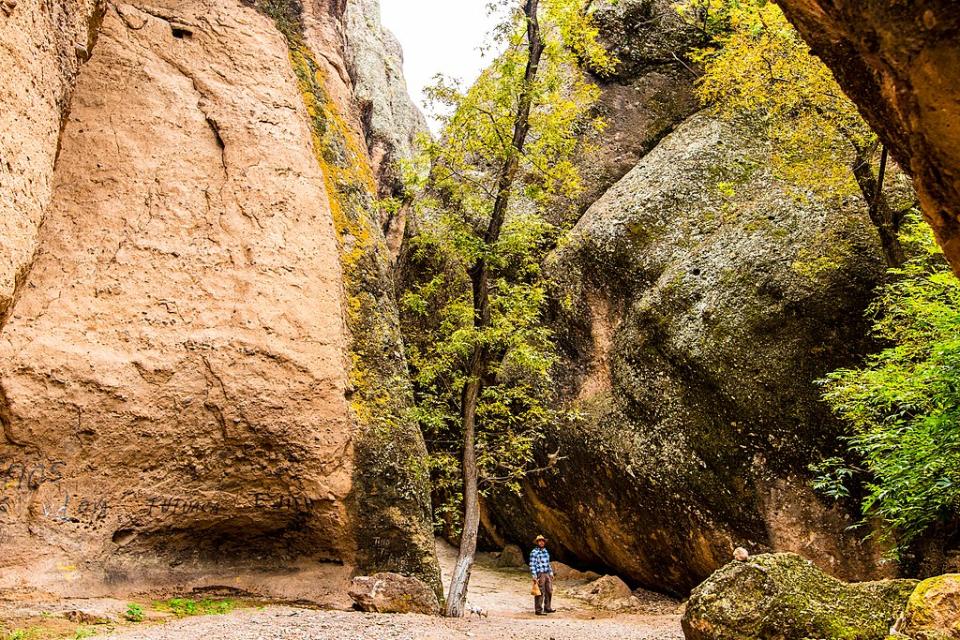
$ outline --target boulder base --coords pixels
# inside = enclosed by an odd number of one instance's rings
[[[441,608],[436,593],[425,583],[419,579],[388,572],[384,572],[368,576],[358,576],[353,579],[349,593],[354,602],[354,608],[365,612],[388,613],[417,613],[437,615]]]
[[[828,638],[840,640],[882,640],[902,610],[917,583],[912,580],[893,580],[847,584],[829,576],[797,554],[763,554],[744,562],[733,562],[720,569],[693,591],[682,619],[683,630],[687,640],[754,640],[758,638]]]

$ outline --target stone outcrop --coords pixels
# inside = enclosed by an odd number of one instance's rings
[[[437,615],[441,611],[437,595],[427,584],[415,578],[394,573],[385,572],[369,576],[357,576],[352,581],[349,594],[353,600],[355,608],[364,612],[385,613],[416,613],[428,615]]]
[[[861,578],[876,574],[876,556],[845,529],[852,523],[848,513],[817,498],[809,487],[808,463],[836,450],[840,427],[820,400],[815,380],[833,369],[853,363],[868,348],[864,310],[884,271],[877,242],[859,202],[842,208],[798,196],[769,173],[766,146],[734,126],[698,114],[678,127],[588,210],[548,266],[556,287],[555,335],[565,355],[558,372],[562,400],[570,403],[582,417],[549,430],[537,464],[546,466],[548,452],[561,451],[555,469],[529,478],[518,497],[505,491],[486,501],[487,521],[500,539],[525,540],[542,531],[547,534],[558,559],[607,568],[646,587],[683,594],[725,563],[736,546],[755,552],[772,549],[801,552],[835,575]]]
[[[413,104],[407,92],[402,68],[403,60],[402,49],[395,36],[383,27],[380,21],[379,0],[347,0],[344,16],[345,61],[353,86],[353,94],[359,105],[371,161],[374,169],[383,175],[388,189],[398,187],[399,175],[396,171],[394,161],[412,156],[415,152],[416,136],[427,133],[427,124],[421,112]]]
[[[813,51],[824,60],[901,166],[912,175],[925,213],[955,271],[960,274],[960,34],[960,16],[953,0],[927,0],[905,3],[882,0],[779,0],[779,4],[810,45]]]
[[[578,201],[580,213],[601,196],[603,192],[623,176],[671,130],[698,109],[699,102],[694,92],[695,73],[685,58],[700,36],[682,22],[671,0],[624,0],[616,2],[599,2],[596,18],[605,46],[618,61],[613,72],[602,76],[591,74],[591,78],[601,89],[601,96],[595,108],[597,114],[603,118],[606,126],[601,133],[590,138],[578,161],[585,188]]]
[[[93,48],[103,7],[102,0],[62,0],[52,3],[41,0],[6,0],[0,4],[0,103],[0,199],[0,297],[0,327],[5,320],[17,288],[24,280],[35,250],[38,231],[51,196],[53,168],[58,151],[61,125],[67,114],[76,75]]]
[[[910,596],[905,610],[895,628],[898,632],[916,640],[946,640],[960,637],[960,574],[947,574],[923,580]]]
[[[745,562],[733,562],[719,570],[692,592],[682,619],[683,632],[687,640],[752,640],[758,638],[829,638],[839,640],[884,640],[915,586],[917,581],[899,580],[846,584],[823,573],[808,561],[794,554],[763,554]]]
[[[117,592],[174,583],[183,588],[225,583],[243,591],[342,604],[351,571],[398,571],[437,585],[422,437],[403,414],[410,399],[384,245],[373,203],[386,167],[371,168],[363,119],[344,60],[342,12],[333,7],[223,0],[139,0],[108,4],[93,53],[77,79],[55,171],[51,171],[52,149],[34,165],[16,168],[18,177],[51,184],[39,239],[20,254],[33,257],[0,336],[0,473],[5,481],[0,501],[0,588],[38,588],[60,593]],[[36,112],[37,132],[60,130],[58,111]],[[37,91],[69,95],[75,67],[67,66],[61,83]],[[20,42],[5,40],[0,57],[23,55]],[[17,195],[19,181],[3,182],[1,202]]]

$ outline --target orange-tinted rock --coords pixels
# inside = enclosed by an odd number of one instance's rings
[[[911,2],[890,2],[886,0],[779,0],[779,4],[810,45],[813,51],[824,60],[901,166],[913,176],[926,218],[931,223],[955,272],[960,273],[960,37],[960,15],[954,0],[923,0]]]
[[[94,45],[102,4],[101,0],[59,0],[55,2],[40,0],[4,0],[0,5],[0,160],[0,305],[0,327],[4,321],[17,286],[25,277],[37,244],[37,233],[52,192],[53,173],[62,121],[67,112],[77,72]]]
[[[226,584],[253,593],[343,604],[352,567],[391,568],[436,581],[425,484],[414,463],[424,455],[418,431],[368,403],[369,386],[357,387],[354,297],[363,286],[341,255],[341,244],[374,263],[382,240],[374,231],[362,244],[334,223],[343,208],[319,159],[327,152],[315,135],[316,114],[291,63],[289,44],[273,20],[236,0],[160,0],[109,5],[95,50],[77,83],[36,256],[0,338],[0,470],[5,482],[0,500],[0,588],[36,587],[58,593],[120,592],[149,586]],[[349,78],[327,79],[319,65],[312,79],[332,113],[348,101]],[[342,109],[339,145],[359,150],[355,169],[365,166],[361,126],[352,110]],[[391,348],[386,356],[402,370],[402,355],[394,356],[390,297],[380,297],[377,340]],[[302,58],[336,60],[344,52],[308,32]],[[369,455],[371,432],[391,457],[385,463]],[[406,386],[395,384],[391,408],[408,401]],[[362,378],[368,386],[394,373],[383,367]],[[317,9],[307,17],[313,25],[337,19]]]

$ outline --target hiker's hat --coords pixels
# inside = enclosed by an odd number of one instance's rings
[[[546,539],[543,535],[539,535],[535,538],[534,542],[538,542],[542,540],[545,541],[546,541]]]

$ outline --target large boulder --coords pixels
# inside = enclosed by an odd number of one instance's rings
[[[577,586],[569,590],[570,595],[577,597],[597,608],[616,611],[634,608],[639,604],[639,600],[634,598],[630,587],[618,576],[607,575],[598,578],[584,585]]]
[[[960,574],[948,574],[927,579],[921,582],[910,596],[905,612],[897,625],[897,631],[917,640],[943,640],[960,638]]]
[[[779,0],[779,4],[817,54],[826,62],[847,94],[852,98],[899,164],[913,176],[926,218],[930,221],[955,272],[960,273],[960,105],[960,18],[955,0],[919,0],[912,2],[891,2],[887,0]]]
[[[422,581],[416,578],[389,572],[384,572],[369,576],[360,576],[353,578],[348,595],[353,599],[355,608],[362,611],[380,613],[417,613],[431,615],[437,615],[440,610],[439,600],[434,590]]]
[[[892,580],[854,584],[847,584],[828,576],[807,560],[795,554],[764,554],[752,558],[746,562],[733,562],[720,569],[692,592],[682,619],[682,626],[686,640],[798,640],[802,638],[829,638],[833,640],[882,640],[886,636],[917,583],[911,580]]]
[[[524,567],[526,563],[524,554],[517,545],[506,545],[500,554],[497,559],[497,567],[504,568],[513,568]]]
[[[486,500],[485,520],[496,539],[521,540],[545,531],[557,558],[586,566],[606,566],[644,586],[682,595],[726,562],[735,547],[801,552],[841,578],[877,576],[878,554],[848,531],[855,517],[812,493],[808,463],[837,452],[842,427],[822,401],[816,380],[835,368],[852,365],[870,348],[864,311],[884,273],[879,244],[860,200],[838,206],[797,190],[771,174],[768,148],[746,129],[699,114],[680,125],[589,208],[548,264],[557,300],[553,328],[565,358],[556,375],[562,401],[576,409],[577,419],[550,428],[539,452],[538,465],[551,465],[549,454],[561,451],[552,471],[528,478],[519,494],[503,491]]]

